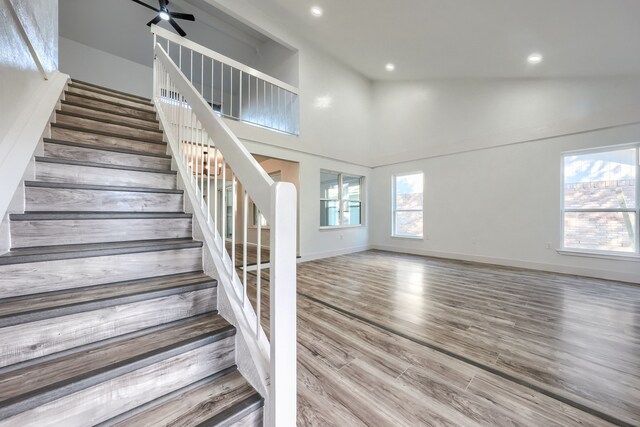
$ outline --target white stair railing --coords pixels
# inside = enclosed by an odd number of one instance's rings
[[[298,89],[288,84],[205,47],[179,36],[156,25],[152,25],[151,31],[154,35],[154,44],[159,43],[185,76],[213,109],[224,117],[293,135],[299,135],[299,112]]]
[[[275,182],[271,179],[159,43],[154,45],[154,101],[183,185],[207,249],[214,260],[220,285],[224,286],[237,318],[237,327],[252,347],[259,350],[251,354],[267,393],[265,397],[265,425],[282,427],[296,425],[296,192],[292,183]],[[263,265],[264,260],[269,262],[269,288],[268,299],[261,298]],[[270,225],[268,259],[261,243],[262,227],[266,224]],[[248,273],[250,249],[255,248],[255,272]],[[269,308],[268,339],[261,318],[268,316],[261,308],[268,304]],[[254,230],[249,225],[250,214],[255,220],[255,239],[251,235]]]

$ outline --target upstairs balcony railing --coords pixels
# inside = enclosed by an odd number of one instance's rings
[[[207,102],[213,110],[224,117],[292,135],[299,135],[299,110],[298,89],[288,84],[243,64],[157,26],[151,26],[154,37],[154,44],[159,43],[193,86]]]

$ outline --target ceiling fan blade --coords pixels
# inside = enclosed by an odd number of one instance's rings
[[[161,8],[165,8],[168,3],[168,1],[166,0],[159,0],[160,9]]]
[[[178,13],[174,12],[170,12],[169,15],[174,18],[179,19],[181,19],[191,21],[195,21],[195,19],[194,15],[190,14]]]
[[[134,2],[150,9],[156,11],[154,12],[159,12],[160,10],[153,7],[149,5],[138,0],[131,0]]]
[[[147,23],[147,26],[152,26],[150,25],[158,24],[161,20],[160,16],[156,16],[156,17],[152,19],[152,20]]]
[[[171,18],[170,20],[169,18],[169,22],[173,27],[182,37],[186,36],[186,32],[179,26],[175,20]]]

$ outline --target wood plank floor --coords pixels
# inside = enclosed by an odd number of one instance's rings
[[[640,425],[640,286],[594,279],[373,251],[298,264],[299,425],[320,426],[368,425],[372,426],[461,425],[610,425]],[[268,325],[268,270],[263,270],[262,325]],[[249,297],[255,303],[255,291],[249,283]]]

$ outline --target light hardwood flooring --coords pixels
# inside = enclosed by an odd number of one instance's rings
[[[588,278],[373,251],[298,264],[298,338],[299,426],[531,425],[640,425],[640,286]],[[262,324],[268,327],[268,270],[263,270]],[[254,272],[249,285],[249,297],[255,303]]]

